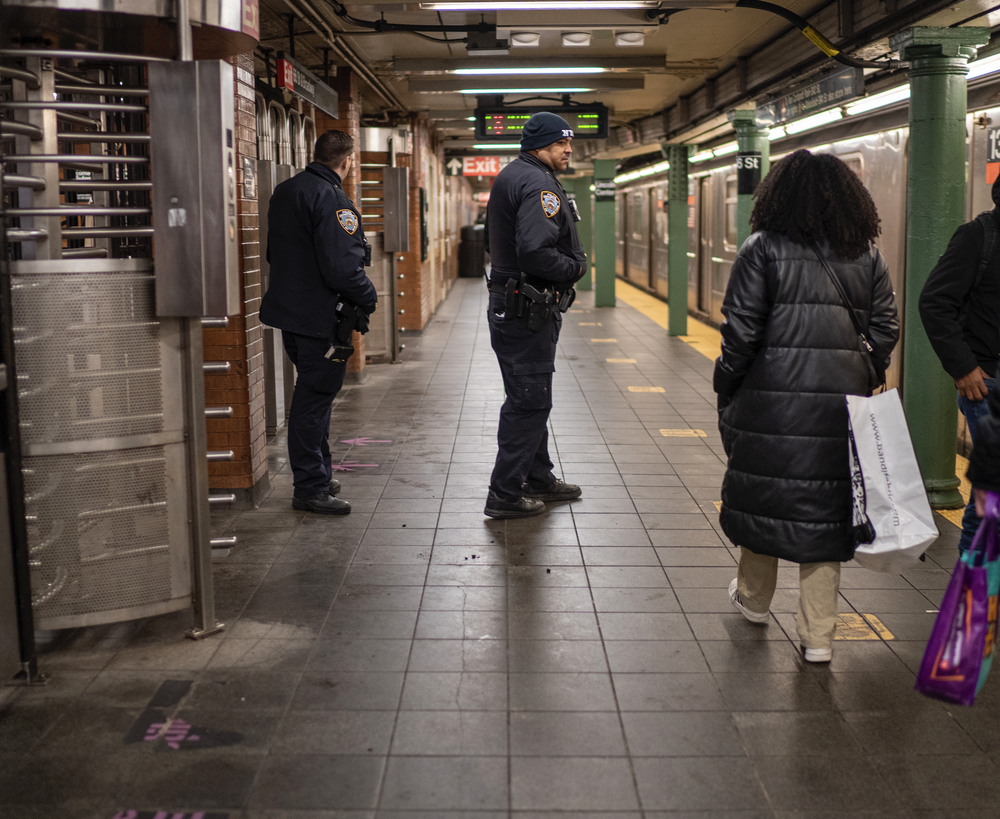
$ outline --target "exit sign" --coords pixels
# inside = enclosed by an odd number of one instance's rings
[[[482,176],[493,177],[497,176],[502,168],[512,161],[513,157],[488,156],[474,155],[475,156],[454,157],[445,163],[449,175],[458,176]]]

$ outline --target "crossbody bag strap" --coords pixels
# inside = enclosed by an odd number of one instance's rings
[[[816,244],[813,244],[813,248],[816,253],[819,260],[824,267],[840,296],[842,301],[848,312],[856,332],[864,339],[867,345],[867,338],[853,306],[848,299],[842,284],[821,252]]]

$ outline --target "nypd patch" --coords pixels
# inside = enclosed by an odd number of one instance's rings
[[[343,229],[349,234],[353,235],[357,230],[359,223],[357,215],[354,211],[347,209],[337,210],[337,217]]]
[[[558,195],[549,191],[541,191],[541,203],[543,211],[548,218],[551,218],[559,212],[561,205],[561,201]]]

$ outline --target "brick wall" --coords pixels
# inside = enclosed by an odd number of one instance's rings
[[[266,487],[267,466],[266,453],[263,330],[258,319],[261,283],[258,204],[256,197],[244,197],[244,157],[249,158],[256,178],[256,132],[252,54],[232,57],[235,73],[235,109],[238,198],[238,224],[240,235],[240,280],[243,303],[241,314],[231,317],[228,329],[209,328],[204,331],[204,357],[206,361],[229,361],[231,366],[230,374],[210,374],[205,377],[206,406],[233,406],[233,417],[207,420],[208,449],[232,449],[235,454],[234,461],[209,463],[209,484],[213,489],[246,490],[238,494],[238,501],[254,500]]]

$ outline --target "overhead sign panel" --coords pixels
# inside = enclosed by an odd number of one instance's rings
[[[287,56],[282,52],[278,52],[277,69],[277,77],[278,87],[289,91],[335,118],[339,118],[339,100],[337,92],[331,88],[295,60]]]
[[[847,67],[821,77],[815,81],[791,90],[779,98],[767,104],[757,106],[757,120],[760,125],[773,125],[826,109],[864,95],[864,78],[862,69]]]
[[[524,126],[534,113],[545,111],[557,114],[567,121],[574,134],[574,139],[602,139],[608,137],[608,108],[602,104],[537,107],[511,106],[482,107],[475,109],[475,131],[477,139],[502,141],[507,142],[520,140]]]
[[[495,177],[515,157],[507,156],[494,156],[471,155],[460,157],[453,157],[445,163],[449,176],[480,177],[478,176]]]

